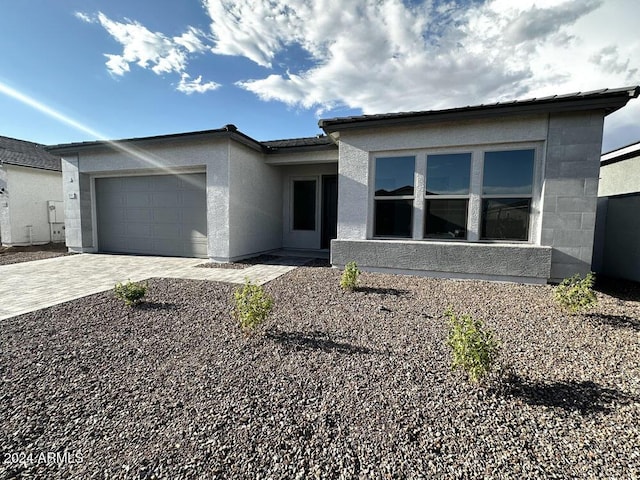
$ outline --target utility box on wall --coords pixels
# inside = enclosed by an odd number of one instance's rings
[[[65,238],[64,213],[64,206],[62,201],[47,201],[48,216],[51,234],[51,241],[55,243],[64,242]]]

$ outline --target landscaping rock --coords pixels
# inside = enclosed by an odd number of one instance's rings
[[[633,478],[638,478],[640,467],[640,298],[635,291],[598,293],[599,306],[584,315],[567,315],[553,304],[552,287],[434,279],[362,273],[357,290],[345,293],[339,286],[340,270],[303,266],[265,285],[265,290],[275,298],[274,309],[261,330],[247,339],[231,317],[233,285],[212,282],[151,279],[145,303],[130,309],[106,292],[3,321],[0,337],[0,444],[3,450],[0,478]],[[461,374],[451,371],[444,312],[448,306],[481,319],[502,340],[502,376],[495,375],[486,388],[474,387]],[[34,462],[42,453],[54,453],[52,462]],[[12,462],[12,454],[30,456],[31,461]]]

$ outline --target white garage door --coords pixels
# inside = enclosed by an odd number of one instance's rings
[[[185,174],[183,175],[161,175],[108,178],[100,178],[95,181],[98,240],[100,251],[170,256],[207,257],[206,174]]]

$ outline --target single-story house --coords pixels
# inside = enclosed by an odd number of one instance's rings
[[[640,282],[640,141],[633,144],[602,154],[600,171],[593,267],[595,271],[606,275]]]
[[[48,153],[41,144],[0,136],[0,238],[3,246],[15,246],[64,241],[64,217],[61,164],[60,158]]]
[[[604,117],[638,96],[640,87],[632,87],[441,110],[323,119],[318,123],[326,134],[319,137],[260,142],[228,125],[222,129],[115,141],[95,141],[52,146],[49,151],[62,157],[67,243],[71,251],[195,256],[225,262],[276,249],[330,249],[332,265],[339,267],[354,259],[362,269],[447,277],[542,283],[591,270],[600,156]]]

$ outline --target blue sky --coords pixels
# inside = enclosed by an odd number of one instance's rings
[[[435,109],[640,84],[640,40],[634,20],[635,0],[463,0],[351,0],[345,3],[332,0],[196,0],[166,1],[31,0],[16,2],[2,1],[0,13],[0,135],[50,144],[107,138],[115,139],[218,128],[230,122],[255,139],[264,140],[317,135],[318,118],[399,111]],[[606,119],[604,151],[640,140],[640,99]]]

